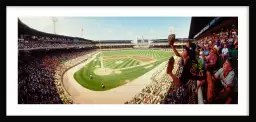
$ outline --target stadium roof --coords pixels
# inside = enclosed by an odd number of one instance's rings
[[[204,36],[208,34],[212,33],[223,27],[226,27],[233,24],[237,25],[238,23],[238,18],[236,17],[192,17],[191,22],[189,36],[190,39],[203,37]]]
[[[41,31],[39,31],[30,27],[24,23],[19,19],[18,20],[18,35],[25,34],[36,36],[44,36],[56,38],[61,38],[74,39],[78,39],[82,41],[85,41],[94,42],[91,40],[78,37],[74,37],[62,35],[55,34],[43,32]]]
[[[195,35],[199,33],[209,22],[210,24],[210,20],[211,21],[216,17],[192,17],[191,20],[189,35],[188,39],[189,37],[189,39],[193,39]]]

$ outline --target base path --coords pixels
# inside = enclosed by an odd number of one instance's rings
[[[127,101],[130,100],[144,88],[144,87],[152,82],[150,78],[151,78],[152,74],[160,67],[166,63],[167,62],[162,63],[152,70],[146,73],[140,77],[124,85],[105,91],[93,91],[83,87],[74,79],[74,73],[85,66],[85,65],[91,61],[95,58],[97,54],[96,54],[91,58],[87,60],[87,61],[76,66],[67,71],[63,76],[63,83],[64,87],[66,90],[71,96],[74,103],[75,104],[123,104]]]

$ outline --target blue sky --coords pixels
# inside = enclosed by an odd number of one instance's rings
[[[81,27],[83,26],[84,31],[82,37],[93,40],[115,40],[119,39],[126,40],[135,40],[137,36],[146,39],[167,38],[170,32],[170,27],[172,26],[177,38],[187,38],[189,33],[191,17],[58,17],[58,21],[56,24],[56,33],[58,34],[76,37],[81,37]],[[32,28],[39,30],[44,32],[53,33],[53,23],[51,17],[19,17],[22,22],[23,22]]]

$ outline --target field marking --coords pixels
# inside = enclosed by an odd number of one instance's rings
[[[154,63],[154,62],[158,60],[154,58],[150,58],[144,55],[139,57],[145,57],[153,60],[146,62],[144,62],[140,61],[136,59],[137,58],[135,57],[139,55],[128,55],[130,56],[106,56],[103,58],[107,63],[106,65],[104,62],[104,66],[107,67],[117,70],[122,70],[136,67],[141,66],[148,65],[146,64]],[[129,62],[129,65],[134,63],[137,62],[141,63],[139,64],[141,65],[136,65],[128,67],[120,68],[117,67],[126,66],[123,64],[112,66],[110,65],[113,64],[112,62],[118,61],[119,58],[123,61],[125,62],[125,60],[128,60],[131,59],[136,61],[134,62],[134,61]],[[159,60],[161,60],[160,58]],[[111,58],[112,57],[114,58]],[[111,61],[108,61],[109,60]]]
[[[113,67],[114,69],[118,69],[118,68],[123,66],[128,62],[133,60],[130,58],[126,58],[126,59],[122,61],[126,62],[118,65],[114,65]]]
[[[115,64],[122,64],[124,62],[122,61],[116,61]]]
[[[146,69],[153,67],[153,65],[148,65],[150,66],[143,67]]]
[[[137,65],[129,67],[121,68],[115,70],[121,70],[133,68],[141,66],[144,66],[148,64],[154,63],[156,61],[152,62],[153,61],[146,63],[142,63],[139,65]]]

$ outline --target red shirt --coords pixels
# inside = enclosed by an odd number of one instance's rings
[[[216,65],[217,61],[217,57],[218,59],[217,55],[213,54],[210,54],[210,55],[206,57],[206,61],[208,65]]]

